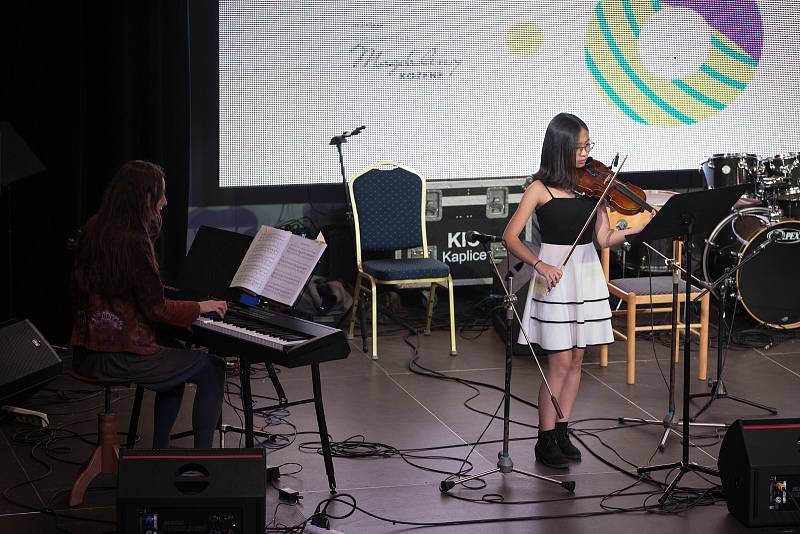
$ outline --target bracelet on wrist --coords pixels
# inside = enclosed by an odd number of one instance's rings
[[[543,261],[540,258],[538,261],[533,264],[533,268],[536,272],[536,266],[541,262]]]

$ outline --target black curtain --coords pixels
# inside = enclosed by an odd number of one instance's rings
[[[191,169],[190,130],[191,91],[188,0],[143,0],[7,3],[1,8],[3,81],[0,85],[0,121],[7,121],[47,169],[6,185],[3,189],[3,256],[10,255],[11,284],[3,280],[3,316],[28,317],[52,343],[67,341],[72,315],[69,290],[69,275],[72,260],[68,242],[98,206],[103,190],[117,168],[128,159],[148,159],[166,168],[168,206],[164,212],[164,227],[158,248],[166,281],[173,277],[185,255],[188,200]]]

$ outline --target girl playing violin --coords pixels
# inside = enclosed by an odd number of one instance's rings
[[[581,172],[593,147],[586,124],[574,114],[560,113],[551,120],[545,133],[539,171],[527,180],[529,184],[503,235],[506,246],[510,252],[532,266],[537,271],[530,284],[522,324],[531,342],[539,344],[548,354],[547,379],[565,417],[559,421],[544,383],[540,386],[538,399],[539,429],[535,452],[536,460],[552,468],[567,468],[568,460],[579,461],[582,453],[570,442],[567,427],[580,384],[582,359],[586,347],[613,343],[607,285],[592,239],[591,227],[601,248],[620,245],[627,236],[641,231],[644,225],[618,230],[611,230],[605,208],[599,209],[563,268],[559,268],[598,201],[590,197],[578,196],[574,193]],[[542,241],[538,256],[533,254],[520,240],[519,236],[534,211],[538,218]],[[522,334],[518,342],[526,343]]]

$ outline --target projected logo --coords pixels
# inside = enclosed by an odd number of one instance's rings
[[[596,87],[608,102],[631,119],[642,124],[669,127],[694,124],[710,117],[727,107],[749,84],[759,63],[763,44],[763,28],[761,15],[755,0],[601,0],[594,6],[587,32],[585,51],[585,61]]]

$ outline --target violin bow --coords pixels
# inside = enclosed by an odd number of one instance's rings
[[[614,183],[618,174],[624,165],[627,159],[627,155],[625,156],[617,169],[611,177],[592,211],[589,215],[581,230],[578,234],[574,242],[566,254],[559,267],[561,271],[573,253],[581,237],[586,230],[591,221],[595,215],[601,203],[605,198],[611,187]]]

